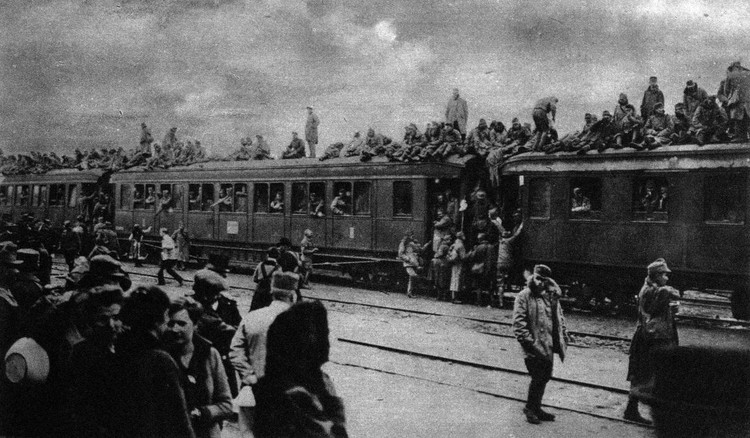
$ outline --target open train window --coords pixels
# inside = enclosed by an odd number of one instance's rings
[[[271,200],[268,209],[269,213],[276,214],[284,214],[284,205],[285,201],[284,196],[284,183],[271,183],[270,186],[270,192]]]
[[[659,221],[666,222],[668,218],[668,205],[669,185],[667,179],[663,177],[641,177],[635,179],[633,186],[633,216],[635,220],[646,221]]]
[[[40,185],[39,188],[38,206],[43,206],[47,205],[48,199],[48,191],[49,187],[46,185]]]
[[[25,185],[16,186],[15,206],[29,206],[30,197],[29,186]]]
[[[549,219],[550,215],[550,207],[551,187],[549,179],[537,178],[531,180],[529,184],[529,217],[536,219]]]
[[[210,183],[205,183],[200,185],[200,189],[199,191],[201,210],[204,211],[211,211],[215,203],[214,190],[214,185]]]
[[[599,220],[601,215],[602,183],[600,178],[572,178],[570,186],[570,210],[572,219]]]
[[[308,187],[307,183],[292,183],[292,214],[307,214],[309,209],[308,202],[309,199],[308,194]]]
[[[43,197],[42,190],[44,188],[46,189],[46,186],[36,185],[32,185],[32,206],[37,207],[44,207],[46,199],[46,190]]]
[[[232,212],[234,209],[234,189],[231,183],[220,184],[218,197],[215,202],[217,203],[220,212]]]
[[[180,209],[180,199],[181,195],[180,190],[181,185],[171,184],[160,184],[158,193],[157,194],[157,199],[158,211],[172,211],[175,209]]]
[[[371,210],[370,203],[371,183],[367,182],[354,182],[354,215],[371,215]]]
[[[269,213],[269,185],[265,183],[260,183],[255,185],[254,192],[254,211],[257,213]]]
[[[12,187],[10,186],[0,186],[0,206],[6,206],[10,204],[10,200],[12,197]]]
[[[122,210],[130,210],[133,203],[133,192],[131,184],[121,184],[120,189],[119,208]]]
[[[144,205],[144,209],[154,209],[157,202],[157,197],[156,188],[154,184],[146,184],[145,187]]]
[[[53,184],[50,188],[49,201],[49,205],[55,207],[63,207],[65,203],[65,184]]]
[[[78,206],[79,200],[79,187],[75,184],[68,185],[67,202],[67,206],[71,208]],[[96,193],[93,190],[92,193]]]
[[[200,184],[188,184],[188,211],[198,211],[201,209],[200,188]]]
[[[316,182],[314,183],[310,183],[309,188],[309,212],[310,216],[319,217],[324,217],[326,214],[326,202],[325,183],[321,182]]]
[[[135,184],[133,190],[133,209],[145,209],[145,184]]]
[[[412,183],[409,181],[397,181],[393,183],[393,216],[412,216]]]
[[[334,216],[351,215],[352,211],[352,184],[349,182],[335,182],[333,187],[334,189],[333,194],[334,198],[331,204],[331,211]]]
[[[235,183],[234,186],[234,202],[235,212],[247,213],[248,199],[247,185],[243,183]]]
[[[705,221],[711,223],[717,223],[740,224],[745,222],[745,197],[746,177],[740,174],[719,174],[706,176],[704,180],[704,201]]]

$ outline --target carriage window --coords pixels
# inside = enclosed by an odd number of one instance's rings
[[[12,193],[11,191],[12,187],[10,186],[0,186],[0,205],[5,206],[9,205]]]
[[[537,218],[548,219],[550,216],[550,206],[551,188],[549,180],[545,179],[534,179],[530,181],[529,190],[529,214],[531,218]]]
[[[16,190],[15,205],[20,206],[28,206],[30,201],[29,186],[22,186],[18,185],[20,186],[16,186]]]
[[[234,184],[234,201],[235,211],[238,212],[247,213],[248,199],[247,185],[243,183]]]
[[[214,184],[206,183],[201,185],[200,193],[201,205],[201,211],[210,211],[214,207],[217,200],[214,199]]]
[[[200,184],[189,184],[188,189],[188,210],[192,211],[196,211],[201,209],[200,193]]]
[[[43,206],[47,205],[48,187],[47,185],[41,185],[40,188],[39,194],[38,203],[39,206]]]
[[[276,214],[283,214],[284,210],[284,183],[275,183],[270,185],[270,193],[272,197],[269,206],[269,212]]]
[[[77,207],[79,200],[79,186],[72,184],[68,185],[67,206],[70,207]]]
[[[601,190],[602,186],[600,178],[575,178],[571,180],[570,193],[570,200],[571,218],[576,219],[598,219],[601,212]]]
[[[730,174],[728,175],[710,175],[705,177],[704,184],[704,194],[705,218],[706,222],[731,223],[743,223],[745,220],[745,191],[742,189],[746,187],[746,177],[738,174]]]
[[[308,202],[307,183],[292,183],[292,212],[295,214],[307,214],[308,210]]]
[[[412,216],[412,183],[407,181],[399,181],[393,183],[393,212],[394,216]]]
[[[370,186],[371,186],[369,182],[356,182],[354,185],[354,215],[368,215],[371,213],[370,204]]]
[[[44,186],[37,185],[33,185],[32,188],[32,206],[38,207],[40,206],[44,206],[44,200],[41,196],[41,188]]]
[[[257,213],[269,213],[269,195],[268,191],[269,187],[268,184],[262,183],[260,184],[255,184],[254,195],[254,211]]]
[[[345,182],[336,182],[334,185],[334,198],[331,204],[331,211],[333,215],[350,215],[352,208],[351,193],[352,195],[351,183]]]
[[[170,184],[160,184],[158,194],[157,192],[158,206],[158,211],[171,211],[175,209],[179,205],[177,202],[175,190],[175,186]]]
[[[636,179],[633,186],[633,211],[635,220],[658,221],[667,221],[668,205],[668,197],[669,187],[667,179],[662,177],[648,177]]]
[[[133,187],[133,192],[132,196],[133,200],[133,209],[145,209],[145,184],[135,184]]]
[[[228,184],[220,184],[218,197],[216,200],[217,205],[220,212],[232,212],[234,205],[234,190],[232,184]]]
[[[120,194],[119,205],[120,209],[126,210],[130,210],[133,201],[132,194],[132,186],[129,184],[122,184],[120,187]]]
[[[53,184],[50,189],[50,200],[49,202],[50,206],[62,207],[65,203],[65,184]]]
[[[156,188],[154,184],[146,184],[145,186],[144,209],[154,209],[157,201],[157,197]]]
[[[317,217],[324,217],[326,213],[326,205],[325,183],[319,182],[314,183],[310,183],[309,190],[310,193],[309,198],[310,199],[309,206],[309,215]]]

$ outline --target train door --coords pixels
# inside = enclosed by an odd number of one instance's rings
[[[268,245],[277,243],[280,238],[286,236],[284,219],[290,210],[285,194],[285,183],[254,183],[253,204],[253,226],[252,241],[255,243],[260,243]]]
[[[161,183],[155,185],[156,194],[154,220],[157,225],[157,231],[162,228],[166,228],[171,235],[174,232],[182,221],[182,187],[180,184]]]
[[[218,200],[215,199],[215,185],[212,183],[193,183],[188,185],[186,227],[191,236],[195,239],[202,240],[209,240],[214,239],[216,235],[215,230],[216,221],[214,215],[214,209]]]
[[[134,185],[127,183],[123,183],[118,185],[119,190],[117,196],[116,203],[115,218],[114,222],[115,226],[115,231],[122,234],[129,235],[135,222],[133,217],[134,197]]]
[[[377,206],[375,224],[375,249],[382,251],[396,251],[401,240],[406,232],[410,231],[419,239],[424,232],[424,205],[420,202],[424,196],[425,185],[423,180],[377,180],[376,200]]]
[[[219,186],[219,191],[216,208],[218,212],[218,234],[220,240],[231,241],[248,242],[247,225],[248,193],[247,183],[221,183]]]
[[[333,199],[331,203],[332,230],[331,237],[331,245],[337,248],[371,249],[373,236],[372,229],[371,206],[371,183],[367,181],[334,181],[333,186]]]
[[[290,227],[293,244],[296,245],[300,242],[306,229],[310,229],[314,235],[314,241],[317,246],[329,246],[330,244],[326,226],[326,218],[330,213],[326,200],[326,183],[318,181],[316,182],[304,182],[292,183],[291,190],[291,208],[290,219],[291,223]]]

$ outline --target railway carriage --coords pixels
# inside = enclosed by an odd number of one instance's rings
[[[717,144],[704,146],[688,145],[667,147],[648,152],[629,150],[610,150],[600,154],[550,156],[537,153],[524,154],[511,158],[501,168],[505,187],[520,186],[518,201],[526,219],[526,235],[521,248],[526,263],[544,263],[550,265],[562,281],[608,294],[617,299],[626,299],[636,294],[644,278],[645,266],[658,257],[664,257],[674,272],[672,282],[679,288],[694,288],[732,291],[733,311],[737,318],[748,318],[748,286],[750,282],[750,212],[747,201],[749,184],[750,148],[745,144]]]
[[[82,200],[82,196],[97,192],[101,189],[107,191],[106,178],[102,170],[92,170],[80,171],[76,169],[60,169],[41,174],[33,174],[0,176],[0,213],[2,217],[10,221],[18,221],[24,213],[31,213],[37,218],[49,218],[54,228],[60,228],[65,220],[75,220],[87,205]]]
[[[438,163],[395,163],[378,156],[367,162],[361,162],[358,157],[340,158],[324,161],[307,159],[209,162],[160,170],[136,168],[119,172],[112,177],[116,194],[116,227],[121,236],[127,236],[134,223],[153,228],[147,238],[155,245],[159,228],[164,227],[172,231],[182,222],[192,237],[193,256],[202,257],[209,251],[218,249],[230,255],[234,263],[251,264],[258,261],[265,249],[286,236],[297,246],[307,228],[315,233],[315,244],[321,249],[316,258],[316,266],[328,266],[357,276],[374,275],[380,270],[391,271],[398,266],[394,257],[400,240],[408,229],[424,239],[431,237],[433,214],[430,207],[431,194],[450,189],[457,194],[464,192],[482,176],[475,157],[467,156]]]

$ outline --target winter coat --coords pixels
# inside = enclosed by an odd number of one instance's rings
[[[452,124],[457,121],[459,130],[462,133],[466,133],[466,128],[468,117],[468,108],[467,103],[462,97],[452,98],[448,102],[446,107],[445,116],[446,123]]]
[[[671,117],[665,114],[661,115],[657,114],[652,114],[648,119],[644,128],[647,131],[652,130],[661,135],[669,135],[669,131],[671,131],[671,126],[672,122]],[[667,131],[666,133],[662,133],[662,131]]]
[[[741,71],[733,71],[727,73],[727,78],[724,84],[724,94],[727,98],[727,107],[729,114],[732,119],[742,119],[745,113],[750,114],[750,71],[743,70]]]
[[[653,108],[656,103],[664,104],[664,96],[662,91],[656,86],[649,86],[644,93],[644,94],[640,108],[640,114],[643,119],[647,119],[652,114]]]
[[[692,118],[693,114],[701,103],[709,97],[706,91],[696,85],[693,89],[687,88],[687,86],[684,90],[683,101],[685,108],[685,114],[688,118]]]
[[[319,117],[315,114],[308,114],[305,129],[305,138],[307,142],[318,144],[318,126],[320,122]]]
[[[727,123],[728,119],[725,110],[713,104],[709,109],[701,105],[696,110],[692,119],[692,125],[694,129],[702,129],[719,127]]]
[[[647,339],[664,339],[677,340],[677,334],[676,327],[670,306],[670,301],[674,298],[679,297],[679,293],[674,288],[667,286],[661,287],[647,278],[638,296],[638,317],[637,328],[641,327]]]
[[[521,346],[526,358],[537,358],[551,361],[555,352],[564,362],[567,345],[567,334],[562,309],[559,303],[561,292],[559,287],[552,279],[548,279],[543,291],[532,292],[529,286],[519,293],[515,301],[513,315],[513,330],[516,337]]]

